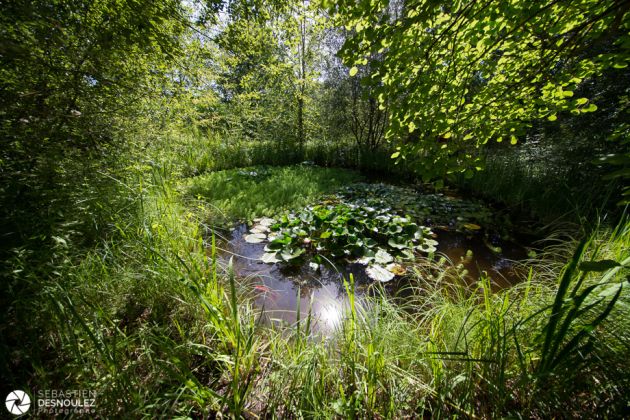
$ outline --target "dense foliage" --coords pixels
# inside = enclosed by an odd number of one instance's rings
[[[97,392],[95,417],[259,418],[554,417],[618,418],[628,411],[630,224],[627,217],[630,171],[630,2],[625,0],[464,1],[406,0],[317,1],[301,0],[0,0],[0,280],[0,356],[1,392],[23,389],[32,397],[31,414],[49,417],[35,401],[39,391],[76,389]],[[479,264],[477,277],[465,268],[480,261],[466,245],[473,239],[494,257],[503,251],[490,239],[518,239],[529,245],[529,259],[513,263],[513,286],[499,291],[497,277]],[[296,303],[295,318],[280,326],[272,314],[266,325],[260,298],[284,298]],[[325,277],[331,265],[363,264],[374,282]],[[260,254],[247,257],[232,250],[234,225]],[[457,239],[454,262],[437,250],[440,232]],[[316,335],[317,313],[335,325],[326,338]],[[268,278],[286,272],[300,273],[274,285]]]
[[[575,92],[583,81],[600,76],[606,69],[626,69],[630,56],[628,3],[619,1],[470,2],[462,1],[443,2],[423,1],[394,3],[385,0],[358,4],[343,1],[331,6],[338,14],[340,23],[353,32],[341,53],[351,67],[350,76],[357,74],[359,67],[370,63],[369,82],[375,85],[382,108],[387,103],[391,113],[388,136],[406,140],[400,150],[405,154],[422,155],[425,177],[429,179],[456,172],[464,172],[470,177],[484,166],[474,149],[491,141],[517,143],[522,140],[532,120],[545,118],[553,122],[566,113],[578,114],[597,111],[597,105],[585,97],[578,97]]]

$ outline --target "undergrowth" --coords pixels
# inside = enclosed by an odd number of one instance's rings
[[[186,180],[185,193],[191,198],[198,198],[208,210],[207,218],[215,224],[224,225],[236,220],[247,221],[255,217],[275,215],[285,210],[294,210],[302,208],[319,196],[330,193],[343,186],[360,180],[361,176],[358,172],[335,168],[325,168],[303,164],[283,167],[269,167],[261,166],[219,171]]]
[[[493,418],[499,416],[546,417],[550,416],[605,417],[618,415],[626,410],[628,381],[624,356],[630,343],[628,333],[628,269],[618,266],[602,273],[579,270],[579,262],[608,258],[630,262],[627,250],[629,227],[627,223],[611,234],[602,232],[583,242],[561,274],[558,285],[531,272],[523,284],[492,294],[489,278],[481,278],[472,293],[449,264],[427,261],[419,266],[410,284],[414,293],[405,293],[404,303],[396,303],[382,292],[358,307],[350,300],[350,308],[333,338],[312,341],[306,348],[301,348],[297,328],[292,338],[276,337],[271,344],[271,365],[264,374],[264,383],[255,406],[268,402],[264,414],[327,417],[333,416],[369,418],[381,416],[394,418],[427,415],[433,417],[467,416]],[[568,290],[575,290],[575,298],[569,298]]]
[[[456,184],[485,198],[506,205],[512,213],[528,220],[532,220],[541,226],[548,224],[556,225],[560,222],[571,222],[575,224],[591,224],[604,214],[619,217],[622,209],[611,205],[619,194],[620,182],[603,180],[604,171],[593,163],[585,162],[586,158],[565,157],[570,152],[562,152],[562,146],[569,151],[571,146],[546,145],[534,143],[520,146],[516,148],[497,150],[487,154],[484,170],[478,172],[470,179],[459,179]],[[590,158],[596,156],[591,153]]]
[[[212,233],[201,229],[209,215],[224,221],[265,215],[280,208],[303,205],[314,196],[359,178],[354,172],[317,168],[307,165],[278,169],[250,168],[212,173],[183,182],[176,165],[163,164],[157,152],[153,160],[141,158],[118,171],[89,170],[85,173],[103,184],[83,213],[78,210],[86,196],[79,191],[59,202],[66,221],[76,214],[92,215],[75,226],[58,223],[36,240],[8,250],[3,272],[10,295],[3,302],[3,376],[9,386],[35,393],[43,389],[86,389],[96,391],[97,416],[143,417],[172,416],[211,418],[219,413],[234,417],[442,417],[618,417],[627,412],[629,386],[627,353],[630,346],[628,277],[630,224],[625,220],[613,232],[603,224],[583,241],[563,244],[571,256],[562,269],[531,264],[528,278],[511,288],[492,294],[490,280],[483,276],[472,289],[457,269],[438,259],[417,261],[405,294],[394,298],[374,285],[373,297],[355,303],[353,279],[345,284],[350,303],[335,334],[325,338],[312,334],[310,316],[287,329],[278,330],[260,325],[257,311],[244,296],[252,294],[217,257]],[[219,182],[247,191],[242,196],[232,197],[230,188],[218,189]],[[80,239],[82,231],[90,232],[90,240]]]

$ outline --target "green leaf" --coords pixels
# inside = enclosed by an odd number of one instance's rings
[[[394,152],[391,156],[392,159],[395,159],[399,157],[400,156],[400,152],[396,151],[398,152]]]
[[[434,246],[433,242],[425,241],[415,248],[419,251],[429,253],[433,253],[438,249]]]
[[[375,257],[375,262],[379,264],[386,264],[394,260],[393,259],[393,258],[391,254],[390,254],[386,251],[382,249],[380,249],[376,252]]]
[[[263,242],[266,238],[267,236],[263,233],[253,233],[244,236],[244,240],[249,243],[259,243]]]
[[[298,248],[294,250],[288,249],[282,250],[280,254],[281,258],[285,261],[289,261],[296,258],[305,253],[305,250],[302,248]]]
[[[62,247],[67,247],[68,245],[66,240],[65,239],[58,236],[52,236],[52,239],[58,244],[64,246]]]
[[[277,258],[277,252],[267,252],[262,255],[261,260],[265,263],[271,264],[273,263],[277,263],[282,261],[281,259]]]
[[[395,276],[392,272],[379,265],[372,265],[366,269],[367,276],[372,279],[381,282],[388,282],[392,280]]]
[[[584,112],[593,112],[597,110],[599,108],[595,105],[596,104],[590,103],[588,107],[582,109],[581,111]]]
[[[479,230],[482,228],[478,225],[473,223],[464,223],[462,226],[469,230]]]
[[[333,233],[329,230],[328,230],[321,233],[320,236],[321,239],[325,239],[329,238],[332,234]]]
[[[261,233],[263,234],[269,231],[269,229],[267,226],[259,225],[255,225],[250,229],[250,233]]]
[[[547,118],[549,121],[556,121],[557,119],[557,115],[555,114],[553,114],[551,115]]]
[[[358,68],[355,66],[350,69],[349,74],[350,77],[354,77],[358,72]]]
[[[404,249],[409,247],[407,243],[401,238],[390,238],[388,241],[388,245],[393,248],[400,249]]]
[[[275,222],[275,220],[270,218],[263,218],[258,221],[258,223],[259,225],[268,227],[274,224]]]

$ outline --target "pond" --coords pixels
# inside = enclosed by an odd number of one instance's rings
[[[467,272],[465,279],[472,285],[484,271],[491,277],[495,288],[509,287],[520,278],[514,267],[514,261],[527,257],[527,250],[510,239],[505,220],[481,202],[445,194],[428,194],[409,188],[377,183],[372,184],[358,183],[347,187],[299,211],[286,213],[274,218],[257,219],[250,224],[239,224],[218,245],[223,260],[232,258],[235,274],[250,283],[255,294],[254,303],[260,309],[267,323],[290,325],[296,322],[299,298],[300,318],[304,319],[311,310],[313,329],[317,334],[328,335],[338,324],[348,300],[342,279],[354,278],[357,301],[370,292],[372,284],[382,283],[388,293],[394,295],[404,289],[408,267],[419,256],[430,256],[435,259],[445,257]]]

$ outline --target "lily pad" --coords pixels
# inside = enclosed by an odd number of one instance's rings
[[[433,226],[442,226],[448,230],[453,230],[473,232],[481,230],[481,226],[490,226],[496,219],[490,210],[482,203],[475,200],[447,196],[443,194],[420,194],[414,189],[378,183],[374,184],[362,183],[357,183],[343,189],[336,195],[342,200],[359,206],[376,208],[377,212],[381,209],[389,209],[402,219],[409,218],[423,224],[427,223]],[[396,228],[390,227],[390,233],[396,233]],[[376,215],[376,220],[387,216]],[[399,219],[395,219],[394,224],[398,224]],[[479,225],[479,229],[474,228]]]
[[[420,251],[428,253],[434,253],[437,249],[432,243],[426,242],[424,242],[415,248],[419,251]]]
[[[388,282],[392,280],[395,276],[392,272],[379,265],[372,265],[366,269],[367,275],[372,279],[376,281],[384,282]]]
[[[401,238],[392,238],[388,240],[388,245],[393,248],[402,249],[404,249],[409,248],[408,244]]]
[[[281,259],[277,258],[277,253],[275,252],[266,252],[266,253],[262,255],[261,260],[265,263],[271,264],[273,263],[277,263],[282,261]]]
[[[250,233],[265,233],[269,231],[269,227],[261,225],[255,225],[250,229]]]
[[[386,264],[394,260],[393,259],[393,258],[391,254],[390,254],[386,251],[382,249],[379,249],[376,253],[375,258],[375,262],[379,264]]]
[[[476,231],[481,229],[481,226],[478,225],[473,223],[464,223],[462,226],[467,229],[470,230]]]
[[[260,243],[264,241],[267,237],[264,233],[253,233],[244,236],[245,241],[249,243]]]
[[[270,218],[266,218],[266,217],[259,220],[258,224],[264,226],[268,226],[266,227],[273,225],[275,222],[275,220]]]
[[[304,253],[306,251],[302,248],[297,248],[293,250],[288,250],[286,249],[282,250],[280,254],[283,260],[285,261],[289,261],[298,257]]]
[[[333,259],[341,258],[368,266],[373,278],[378,276],[378,281],[389,281],[393,275],[383,267],[396,261],[412,260],[417,247],[424,245],[423,251],[433,251],[436,242],[429,238],[433,235],[430,229],[416,224],[417,217],[406,213],[376,195],[372,196],[368,193],[366,197],[371,200],[369,204],[358,199],[337,198],[323,201],[319,204],[308,206],[296,213],[288,212],[275,218],[277,222],[270,218],[259,220],[255,227],[262,226],[269,228],[268,241],[265,250],[274,254],[284,262],[291,263],[303,260],[299,257],[306,254],[319,264],[318,257],[325,255]],[[391,268],[397,273],[404,273],[404,267],[395,265]],[[392,200],[397,201],[404,206],[401,200]]]
[[[367,265],[374,260],[374,257],[369,256],[365,256],[356,260],[355,262],[362,265]]]

